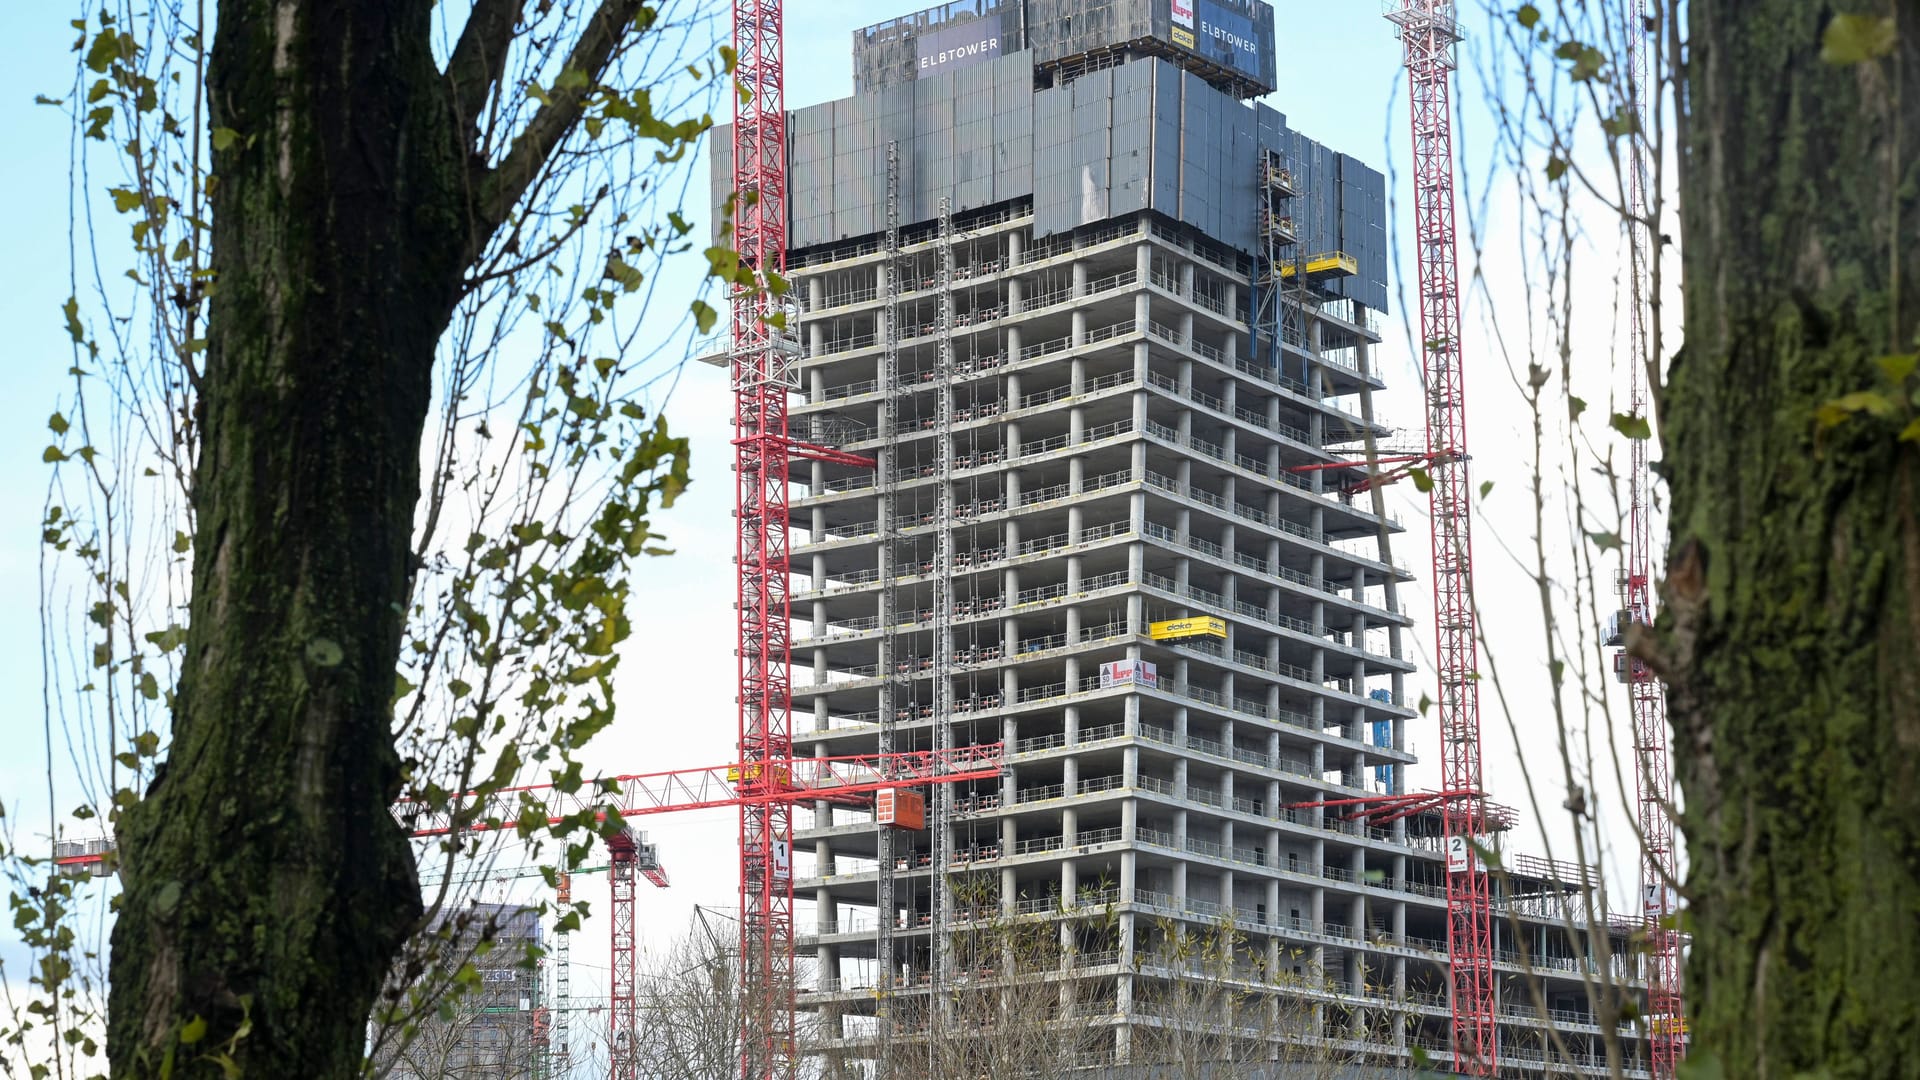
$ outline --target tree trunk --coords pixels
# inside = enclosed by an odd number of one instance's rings
[[[1875,358],[1914,351],[1919,299],[1920,107],[1899,104],[1899,70],[1912,97],[1920,63],[1920,4],[1910,0],[1691,0],[1679,165],[1686,337],[1661,403],[1673,507],[1665,616],[1649,655],[1668,679],[1690,865],[1686,889],[1693,942],[1686,975],[1694,1059],[1717,1061],[1724,1077],[1906,1077],[1920,1060],[1920,548],[1920,447],[1897,436],[1914,415],[1911,378],[1895,387]],[[1821,59],[1823,33],[1835,11],[1884,17],[1898,7],[1900,39],[1893,56],[1845,65]],[[1862,390],[1879,395],[1891,415],[1857,412],[1823,425],[1820,406]]]
[[[410,847],[388,810],[401,785],[389,707],[408,591],[410,543],[435,347],[457,296],[467,239],[453,125],[430,49],[430,5],[422,2],[222,2],[208,73],[212,126],[239,135],[214,161],[211,303],[194,501],[197,516],[190,625],[168,762],[120,827],[126,892],[112,938],[109,1048],[115,1076],[196,1075],[199,1055],[228,1054],[248,1078],[355,1076],[371,1007],[392,956],[419,916],[420,902]]]

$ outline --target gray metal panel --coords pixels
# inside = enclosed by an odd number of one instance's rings
[[[1230,130],[1221,179],[1223,194],[1223,212],[1221,230],[1215,239],[1243,250],[1252,250],[1255,245],[1255,215],[1258,193],[1256,164],[1258,160],[1257,132],[1258,118],[1254,111],[1234,102],[1229,102],[1227,112]]]
[[[1117,215],[1147,209],[1150,205],[1148,171],[1152,160],[1153,122],[1153,66],[1149,63],[1134,62],[1117,69],[1113,72],[1112,127],[1108,158],[1110,170],[1110,213]]]
[[[1218,224],[1217,183],[1214,174],[1218,134],[1216,130],[1215,91],[1199,77],[1183,71],[1181,77],[1183,152],[1181,166],[1181,220],[1208,234],[1215,233]]]
[[[994,64],[993,171],[992,200],[998,202],[1034,195],[1034,95],[1030,54],[1022,53],[1012,57],[1004,57]]]
[[[1040,238],[1071,230],[1077,223],[1076,201],[1077,171],[1073,169],[1071,147],[1073,96],[1072,88],[1053,88],[1036,92],[1033,97],[1033,162],[1035,237]]]
[[[1153,149],[1150,204],[1152,208],[1175,219],[1180,218],[1180,177],[1184,129],[1178,121],[1181,115],[1181,85],[1179,73],[1171,64],[1157,60],[1151,62],[1153,74]]]
[[[923,221],[937,218],[939,199],[950,196],[953,187],[954,73],[917,81],[907,88],[913,99],[912,128],[912,158],[915,167],[911,195],[906,210],[910,220]]]
[[[1078,175],[1078,224],[1086,225],[1108,218],[1111,201],[1111,166],[1110,159],[1113,118],[1113,70],[1104,70],[1090,75],[1071,84],[1074,95],[1072,150]]]

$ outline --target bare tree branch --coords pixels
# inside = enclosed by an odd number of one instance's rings
[[[489,95],[502,77],[510,48],[525,0],[477,0],[448,63],[445,71],[461,147],[471,154],[478,131],[480,116]]]
[[[642,9],[641,0],[603,0],[568,56],[562,71],[586,75],[584,82],[558,85],[548,92],[547,102],[513,144],[505,159],[479,182],[475,210],[479,227],[473,233],[476,248],[497,228],[578,121],[587,100],[627,36],[628,28]],[[469,261],[478,255],[477,249],[469,253]]]

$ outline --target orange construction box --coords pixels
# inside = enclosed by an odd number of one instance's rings
[[[925,805],[924,796],[916,792],[898,789],[877,791],[875,803],[876,820],[880,824],[908,830],[920,830],[925,828]]]

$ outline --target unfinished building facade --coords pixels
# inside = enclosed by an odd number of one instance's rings
[[[809,974],[799,1000],[818,1019],[809,1049],[852,1075],[899,1054],[924,1063],[972,1039],[971,1068],[1015,1052],[1010,1011],[1048,1030],[1035,1067],[1300,1059],[1389,1068],[1447,1060],[1445,865],[1437,814],[1370,827],[1321,804],[1404,788],[1412,674],[1398,592],[1414,578],[1390,553],[1403,528],[1366,489],[1365,445],[1390,454],[1400,434],[1373,414],[1387,265],[1382,174],[1289,129],[1282,114],[1248,100],[1273,87],[1274,14],[1253,0],[963,0],[855,34],[856,95],[790,116],[789,262],[802,390],[791,411],[795,437],[876,457],[877,471],[806,462],[793,471],[794,754],[827,756],[1004,742],[1010,764],[1000,782],[930,788],[923,816],[818,802],[795,836],[794,887]],[[1632,980],[1626,927],[1605,925],[1575,869],[1509,857],[1497,914],[1503,988],[1502,1071],[1524,1076],[1605,1074],[1590,979]],[[1527,971],[1559,1028],[1565,1051],[1550,1050]],[[731,161],[716,139],[715,204],[723,202]]]

